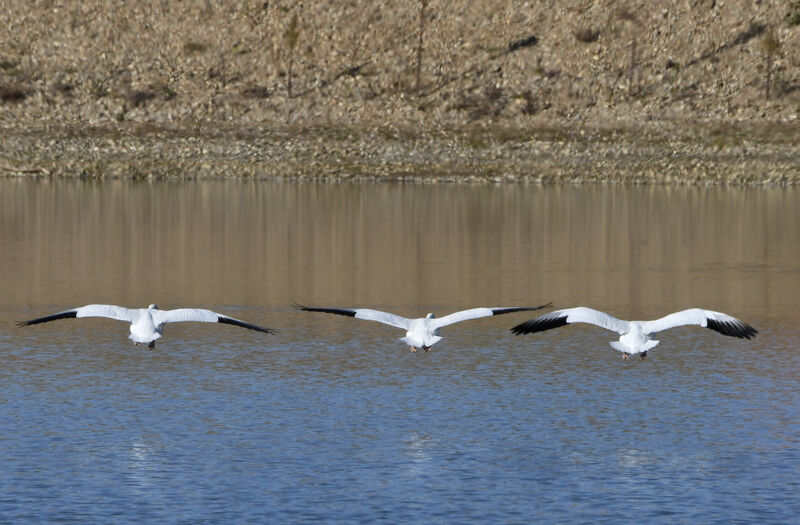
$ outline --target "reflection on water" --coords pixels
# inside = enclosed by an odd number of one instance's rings
[[[559,305],[589,304],[610,310],[621,317],[652,316],[696,303],[748,317],[784,312],[793,302],[794,279],[800,264],[800,209],[797,190],[750,190],[715,188],[577,188],[509,186],[319,185],[225,182],[158,184],[122,182],[91,183],[3,180],[0,196],[4,250],[0,270],[4,283],[3,305],[68,305],[92,302],[123,302],[130,306],[200,304],[280,307],[292,300],[363,306],[386,304],[412,315],[433,308],[444,311],[480,304],[555,302]]]
[[[421,436],[418,432],[414,431],[408,436],[406,444],[407,448],[406,453],[410,461],[407,468],[410,475],[419,475],[427,473],[426,464],[430,463],[432,458],[429,450],[434,441],[430,436]]]
[[[128,452],[128,459],[129,463],[125,470],[129,473],[130,484],[137,495],[146,497],[148,491],[153,489],[157,482],[154,478],[159,469],[157,456],[160,448],[159,442],[144,438],[138,437],[131,439]]]
[[[645,450],[629,449],[624,449],[619,452],[619,461],[621,466],[628,468],[639,468],[653,462],[652,453]]]
[[[800,462],[800,357],[796,349],[800,329],[800,209],[797,189],[361,185],[234,182],[158,183],[0,180],[0,429],[0,517],[16,522],[72,521],[77,522],[533,522],[789,522],[800,513],[796,467]],[[399,342],[396,329],[350,318],[298,312],[292,300],[315,305],[376,307],[410,316],[480,306],[534,305],[553,300],[557,306],[591,305],[624,318],[650,318],[694,305],[741,317],[761,331],[754,341],[738,341],[697,327],[664,331],[647,361],[623,362],[607,344],[615,335],[593,327],[577,326],[524,337],[511,336],[507,328],[529,317],[514,313],[447,327],[433,352],[412,354]],[[175,324],[153,352],[131,346],[124,323],[94,319],[66,320],[22,329],[11,322],[89,303],[206,307],[281,330],[276,337],[219,325]]]

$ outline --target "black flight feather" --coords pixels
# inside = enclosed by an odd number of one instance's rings
[[[567,325],[567,315],[559,315],[555,316],[550,314],[546,314],[537,318],[519,324],[511,328],[512,333],[518,335],[543,331]]]
[[[19,327],[32,325],[56,320],[60,319],[71,318],[77,318],[77,310],[70,310],[38,318],[26,321],[18,322],[17,325]]]
[[[304,311],[321,312],[341,315],[353,317],[356,315],[356,310],[354,309],[332,308],[316,307],[309,307],[302,305],[298,303],[294,303],[294,305]]]
[[[231,318],[220,315],[218,315],[217,323],[228,324],[233,325],[261,332],[275,335],[276,331],[272,329],[260,327],[260,326],[248,323]]]
[[[513,307],[491,308],[493,315],[499,315],[516,312],[523,311],[530,311],[539,310],[551,306],[552,302],[546,304],[535,307]]]
[[[719,321],[709,318],[707,320],[707,327],[724,335],[740,338],[749,339],[753,338],[758,332],[756,329],[739,320],[731,321]]]

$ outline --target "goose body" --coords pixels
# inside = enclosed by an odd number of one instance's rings
[[[585,307],[575,307],[551,312],[515,326],[510,330],[517,335],[543,331],[574,323],[588,323],[619,333],[619,340],[610,342],[611,346],[622,353],[624,359],[637,354],[644,360],[648,351],[658,345],[660,341],[652,339],[653,335],[661,331],[678,326],[694,325],[708,328],[728,336],[751,339],[758,331],[740,320],[723,313],[697,308],[689,309],[670,314],[657,320],[645,321],[628,321],[618,319],[604,312]]]
[[[297,304],[303,311],[321,312],[348,316],[360,319],[374,321],[406,330],[406,335],[399,339],[410,346],[412,352],[416,352],[419,347],[427,352],[436,343],[443,338],[439,335],[439,328],[467,320],[522,311],[530,311],[544,308],[550,304],[533,307],[506,307],[490,308],[486,307],[476,308],[456,312],[437,319],[432,313],[428,313],[425,318],[408,318],[387,312],[369,309],[330,308],[310,307]]]
[[[130,333],[129,337],[136,345],[147,344],[150,349],[154,348],[156,340],[162,337],[165,324],[172,322],[211,322],[229,324],[252,330],[267,333],[276,333],[271,329],[265,328],[204,309],[191,309],[161,310],[155,305],[151,305],[147,308],[131,309],[113,305],[107,305],[93,304],[18,323],[18,326],[28,326],[53,321],[58,319],[92,317],[101,317],[130,322]]]

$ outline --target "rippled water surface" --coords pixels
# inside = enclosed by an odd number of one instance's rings
[[[376,185],[322,185],[227,182],[157,183],[0,180],[0,521],[100,523],[149,522],[394,522],[788,523],[800,516],[800,356],[800,191],[788,189],[751,189]],[[345,317],[297,311],[291,301],[314,305],[381,308],[408,316],[441,315],[468,307],[525,305],[592,306],[624,318],[653,318],[694,305],[739,316],[760,330],[757,338],[746,342],[693,326],[666,331],[646,361],[624,361],[607,344],[615,334],[585,324],[516,338],[507,329],[534,314],[518,313],[449,326],[431,353],[409,353],[395,328]],[[276,337],[224,325],[170,324],[153,352],[130,345],[126,324],[105,319],[69,319],[19,329],[14,322],[90,303],[204,307],[280,330]]]

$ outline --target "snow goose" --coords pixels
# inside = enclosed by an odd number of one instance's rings
[[[619,340],[608,343],[615,349],[623,353],[623,359],[628,359],[630,355],[640,354],[640,359],[645,360],[648,351],[657,345],[660,341],[651,339],[651,335],[673,327],[688,325],[695,325],[708,328],[728,336],[751,339],[758,331],[740,320],[723,313],[696,308],[680,311],[652,321],[629,321],[621,320],[603,312],[585,307],[578,307],[568,309],[556,310],[515,326],[510,330],[517,335],[538,332],[574,323],[589,323],[619,333]]]
[[[157,306],[152,304],[145,309],[130,309],[118,306],[93,304],[18,323],[18,326],[28,326],[68,318],[101,317],[130,322],[130,338],[136,346],[146,343],[151,350],[155,347],[155,341],[161,337],[166,323],[175,322],[213,322],[233,325],[274,335],[274,330],[265,328],[204,309],[191,309],[159,310]]]
[[[368,309],[329,308],[309,307],[294,303],[297,307],[305,311],[329,313],[348,316],[360,319],[378,322],[406,330],[406,336],[399,339],[411,347],[411,352],[416,352],[419,347],[428,352],[433,345],[443,338],[438,335],[439,328],[463,321],[514,312],[539,310],[550,305],[551,303],[535,307],[518,307],[476,308],[456,312],[441,318],[435,318],[431,312],[424,318],[410,319],[383,311]]]

